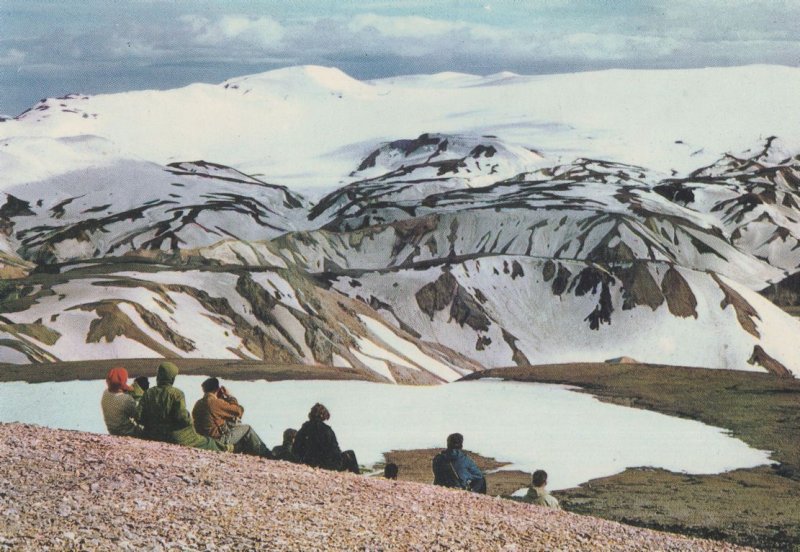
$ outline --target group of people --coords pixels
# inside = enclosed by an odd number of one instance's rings
[[[313,405],[300,429],[287,428],[283,433],[283,442],[270,450],[250,425],[242,423],[244,409],[215,376],[202,382],[203,397],[196,402],[190,414],[186,406],[184,393],[173,385],[180,370],[173,362],[164,361],[157,368],[156,387],[150,387],[148,378],[140,375],[129,386],[126,368],[111,368],[106,377],[107,388],[101,398],[101,407],[108,432],[113,435],[132,436],[210,450],[240,453],[303,464],[324,469],[360,473],[357,459],[353,450],[341,451],[334,430],[325,422],[331,418],[328,409],[320,403]],[[464,436],[455,432],[447,437],[447,448],[436,455],[432,462],[434,484],[481,493],[487,492],[486,477],[463,449]],[[559,509],[558,501],[546,491],[547,475],[543,470],[536,470],[526,497],[541,505]],[[384,478],[397,479],[399,466],[390,462],[385,465]]]
[[[119,367],[110,369],[106,379],[107,387],[101,399],[101,407],[108,432],[113,435],[130,436],[216,451],[234,452],[299,463],[331,470],[359,472],[358,462],[353,450],[341,451],[334,432],[325,422],[331,417],[326,407],[318,403],[311,408],[308,418],[299,431],[289,428],[284,431],[282,444],[271,450],[250,425],[241,422],[245,407],[214,377],[207,378],[201,385],[204,395],[194,404],[191,415],[187,409],[184,393],[174,385],[179,369],[173,362],[162,362],[158,367],[155,387],[150,387],[147,377],[137,377],[129,387],[127,369]]]

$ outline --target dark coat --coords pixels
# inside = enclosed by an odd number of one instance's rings
[[[296,456],[292,452],[292,448],[282,444],[273,448],[272,452],[274,459],[286,461],[296,463],[300,463]]]
[[[333,470],[339,470],[341,466],[341,452],[334,431],[324,422],[316,420],[309,420],[302,425],[295,438],[291,453],[302,463],[310,466]]]

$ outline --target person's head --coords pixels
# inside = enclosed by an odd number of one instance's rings
[[[149,379],[145,376],[140,376],[134,379],[134,383],[139,386],[139,388],[143,391],[145,391],[149,389]]]
[[[384,477],[387,479],[391,479],[396,480],[398,475],[399,469],[397,464],[390,462],[385,465],[384,470]]]
[[[327,408],[323,405],[317,402],[310,410],[308,415],[308,419],[312,421],[325,421],[330,418],[330,414]]]
[[[179,372],[178,367],[174,363],[167,361],[160,363],[157,372],[157,385],[170,385],[174,384],[175,379]]]
[[[289,447],[294,443],[295,438],[297,434],[297,430],[291,428],[287,428],[283,433],[283,445]]]
[[[452,433],[447,438],[447,449],[463,449],[463,435],[459,433]]]
[[[541,487],[547,484],[547,472],[543,470],[536,470],[532,475],[532,485],[535,487]]]
[[[128,374],[125,368],[119,367],[114,367],[108,373],[106,379],[108,390],[113,393],[125,391],[129,391],[130,388],[127,384]]]
[[[217,392],[220,388],[219,380],[215,377],[210,377],[200,384],[202,388],[205,393],[212,393]]]

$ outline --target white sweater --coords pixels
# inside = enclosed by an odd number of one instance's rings
[[[101,406],[105,423],[109,433],[113,435],[132,435],[137,433],[137,426],[134,421],[136,412],[136,402],[131,396],[124,392],[112,393],[105,389],[101,401]]]

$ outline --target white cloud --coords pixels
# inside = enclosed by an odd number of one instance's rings
[[[374,14],[361,14],[353,17],[349,25],[350,30],[357,32],[373,29],[384,36],[398,38],[430,38],[455,33],[463,33],[475,36],[496,36],[505,32],[501,29],[486,25],[482,25],[460,21],[449,21],[416,16],[385,16]]]
[[[678,41],[668,37],[640,35],[629,35],[614,33],[572,33],[559,38],[551,37],[549,43],[557,47],[561,57],[582,57],[588,60],[623,60],[635,56],[641,59],[651,59],[670,55],[679,49],[682,44]],[[550,55],[556,55],[555,51]]]
[[[187,15],[180,18],[183,23],[187,25],[191,34],[189,38],[193,43],[212,46],[223,45],[232,41],[238,41],[258,47],[277,47],[283,39],[285,34],[283,26],[277,21],[270,17],[251,17],[239,15],[226,15],[213,21],[203,17],[192,15]]]
[[[0,65],[8,66],[19,65],[25,61],[26,57],[26,53],[18,49],[14,48],[10,48],[4,53],[0,55]]]

